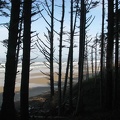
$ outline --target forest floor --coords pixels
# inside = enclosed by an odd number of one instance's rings
[[[33,97],[32,96],[29,100],[29,106],[30,120],[54,120],[52,119],[57,120],[120,120],[120,102],[117,103],[117,109],[109,110],[101,110],[100,107],[100,84],[99,80],[96,80],[96,81],[92,79],[93,80],[84,81],[83,84],[83,92],[82,90],[83,98],[83,105],[82,109],[81,114],[77,115],[78,116],[74,115],[74,114],[77,98],[76,100],[76,96],[78,95],[78,85],[76,84],[73,88],[73,99],[74,97],[73,103],[73,107],[72,111],[69,111],[68,93],[66,93],[66,100],[64,108],[60,108],[62,109],[62,115],[60,116],[56,116],[58,113],[58,93],[56,90],[54,98],[50,99],[50,93],[48,92],[45,94],[40,95]],[[119,98],[119,102],[120,101],[120,97],[119,96],[118,100]],[[117,92],[120,93],[120,90]],[[16,104],[17,106],[17,103]]]

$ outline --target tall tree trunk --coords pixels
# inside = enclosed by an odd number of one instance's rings
[[[104,50],[104,23],[105,13],[104,9],[105,11],[104,4],[105,4],[104,0],[102,0],[102,27],[101,40],[101,53],[100,66],[100,105],[102,110],[103,108],[103,73],[104,75],[103,70],[103,64]]]
[[[62,11],[61,24],[60,33],[60,37],[59,50],[59,74],[58,78],[59,76],[58,81],[58,85],[59,99],[59,109],[58,113],[60,116],[61,112],[61,83],[62,69],[62,48],[63,34],[63,29],[64,25],[63,27],[64,21],[65,7],[65,2],[66,1],[62,0]]]
[[[114,38],[114,17],[113,13],[114,5],[114,1],[112,0],[108,0],[108,36],[107,47],[107,51],[106,64],[107,72],[106,87],[106,100],[105,105],[106,103],[106,109],[112,109],[113,92],[113,84],[112,86],[113,82],[113,74],[112,76],[113,72],[113,46],[114,42],[113,44]]]
[[[63,92],[63,102],[65,100],[65,96],[67,84],[68,76],[69,69],[70,57],[70,48],[69,46],[69,51],[67,61],[66,71],[65,76],[65,80]],[[76,26],[77,16],[78,10],[77,12],[78,7],[77,9],[78,5],[78,1],[77,0],[76,7],[77,5],[76,10],[74,23],[73,34],[74,36]]]
[[[30,59],[30,51],[31,35],[31,12],[32,0],[24,0],[23,13],[24,13],[23,17],[24,15],[24,26],[23,41],[23,54],[22,69],[21,87],[20,99],[20,103],[21,117],[22,120],[28,120],[29,118],[29,112],[28,110],[29,104],[28,100],[29,102],[29,75]]]
[[[50,81],[51,93],[51,97],[54,96],[54,64],[53,66],[54,61],[53,56],[54,58],[53,52],[54,54],[53,40],[54,42],[54,34],[53,36],[54,32],[53,34],[54,30],[54,0],[52,0],[52,5],[51,18],[51,27],[50,40]]]
[[[71,0],[71,6],[70,10],[71,8],[70,22],[70,87],[69,91],[70,89],[69,94],[69,108],[71,111],[73,106],[72,99],[72,94],[73,80],[73,35],[74,37],[73,30],[73,0]]]
[[[84,58],[85,41],[85,31],[86,17],[86,8],[85,1],[83,0],[81,0],[81,8],[80,15],[81,13],[80,24],[80,32],[79,47],[79,58],[78,73],[78,81],[79,79],[78,83],[79,87],[78,94],[78,99],[76,109],[76,114],[80,113],[83,109],[82,110],[83,106],[83,100],[82,91],[82,87],[83,73]]]
[[[116,39],[115,46],[115,74],[114,87],[114,94],[112,95],[114,95],[113,99],[113,103],[114,107],[117,107],[117,103],[118,103],[117,99],[118,93],[117,94],[118,88],[118,84],[117,86],[118,80],[118,62],[119,48],[119,19],[118,6],[118,0],[116,0],[116,6],[115,4],[116,8],[115,15],[114,19],[117,20],[113,23],[115,23],[115,30],[116,28],[115,33],[116,33],[115,36],[116,36],[115,39]]]
[[[6,62],[5,71],[5,78],[3,97],[3,101],[2,105],[1,112],[3,118],[1,119],[6,120],[9,119],[7,118],[14,120],[15,118],[15,114],[14,97],[15,82],[16,72],[16,48],[18,36],[18,27],[19,21],[20,5],[20,0],[11,0],[11,13],[10,24],[9,31],[8,46]]]

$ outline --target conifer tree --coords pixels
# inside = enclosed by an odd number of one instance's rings
[[[9,33],[8,42],[7,55],[5,69],[5,77],[3,95],[3,101],[1,111],[2,116],[1,114],[3,120],[7,120],[8,118],[14,120],[16,119],[15,113],[14,96],[15,86],[16,70],[16,48],[18,36],[18,29],[19,21],[20,5],[20,0],[11,0],[11,15],[10,20]]]

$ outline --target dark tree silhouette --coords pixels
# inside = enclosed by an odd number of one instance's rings
[[[69,109],[72,110],[73,105],[72,100],[72,96],[74,95],[72,95],[73,81],[73,41],[74,37],[73,30],[73,0],[71,0],[71,3],[70,12],[71,10],[70,15],[70,86],[69,91],[70,89],[69,96],[69,102],[70,106],[69,104]]]
[[[50,82],[51,92],[51,96],[54,96],[54,64],[53,66],[54,60],[54,0],[52,0],[52,4],[51,13],[51,28],[49,29],[51,29],[50,33],[49,37],[50,35]]]
[[[30,59],[30,53],[31,37],[31,12],[32,4],[32,0],[24,0],[23,11],[24,24],[23,39],[23,53],[22,68],[21,84],[20,97],[20,103],[21,119],[24,120],[22,119],[27,120],[29,119],[29,110],[28,112],[29,105],[28,100],[29,102],[28,98],[29,100],[29,75]]]
[[[85,45],[85,32],[86,18],[86,8],[85,1],[83,0],[81,0],[81,8],[80,13],[81,17],[80,18],[80,30],[79,45],[79,58],[78,73],[78,83],[79,87],[78,94],[78,99],[76,109],[76,114],[78,114],[81,110],[82,112],[82,106],[83,108],[82,103],[83,105],[82,90],[81,92],[82,88],[82,84],[83,76],[83,71],[84,57],[84,53],[85,47],[84,49]]]
[[[19,20],[20,4],[20,0],[11,0],[11,15],[9,31],[8,46],[6,62],[5,69],[5,81],[4,85],[3,100],[1,111],[2,116],[3,118],[1,119],[5,120],[9,119],[8,118],[13,120],[16,119],[15,113],[14,98],[15,81],[16,73],[16,48],[18,36],[18,28]]]
[[[61,92],[61,86],[62,72],[62,49],[63,45],[62,47],[63,38],[63,34],[64,30],[63,32],[64,22],[65,8],[65,2],[66,1],[62,0],[62,12],[61,21],[60,34],[59,47],[59,69],[58,82],[58,91],[59,97],[58,101],[59,105],[58,115],[62,114],[61,113],[61,104],[62,100],[60,99],[62,98],[61,95],[62,97]]]
[[[50,84],[51,98],[54,96],[54,57],[55,59],[54,54],[54,50],[55,52],[54,45],[54,32],[57,32],[54,29],[54,6],[55,6],[54,4],[54,0],[52,0],[50,3],[51,3],[51,7],[48,3],[49,3],[47,0],[45,0],[45,4],[44,1],[42,4],[43,8],[48,14],[50,18],[50,24],[49,22],[42,13],[42,10],[40,10],[38,4],[37,7],[42,17],[50,28],[51,29],[47,28],[47,30],[48,34],[44,34],[44,35],[47,40],[46,40],[49,45],[46,44],[45,41],[41,40],[38,36],[38,40],[40,41],[36,41],[39,43],[37,44],[36,44],[38,48],[45,57],[45,59],[46,59],[48,63],[44,62],[45,65],[48,69],[49,67],[50,73],[48,74],[41,72],[44,74],[48,76],[49,76]]]
[[[104,26],[105,12],[105,7],[104,9],[105,4],[104,0],[102,0],[102,25],[101,38],[101,52],[100,65],[100,105],[102,110],[103,108],[103,64],[104,50]]]
[[[107,45],[107,49],[106,64],[107,75],[106,82],[106,92],[105,99],[106,97],[105,101],[105,105],[106,109],[112,109],[113,92],[113,83],[112,85],[113,81],[113,46],[114,42],[113,44],[114,38],[114,16],[113,12],[114,6],[114,1],[110,1],[110,0],[108,2],[108,36]]]
[[[119,55],[119,20],[120,20],[119,16],[119,12],[118,5],[119,5],[118,0],[115,0],[115,11],[114,16],[115,20],[114,18],[115,22],[114,20],[115,28],[115,71],[114,86],[113,103],[114,108],[116,108],[118,103],[118,82],[119,78],[118,74],[119,72],[119,68],[117,67],[119,67],[118,63]]]

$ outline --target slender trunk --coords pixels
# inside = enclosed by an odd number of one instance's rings
[[[73,30],[73,0],[71,0],[71,6],[70,10],[71,8],[70,22],[70,87],[69,91],[70,89],[69,94],[69,109],[71,110],[73,106],[72,99],[72,94],[73,80],[73,35],[74,37]]]
[[[97,37],[96,35],[95,46],[95,84],[96,86],[97,74]]]
[[[54,62],[54,58],[53,60],[54,54],[53,56],[54,50],[53,44],[54,38],[54,34],[53,36],[54,32],[54,0],[52,0],[52,6],[51,19],[51,27],[50,40],[50,81],[51,93],[51,97],[54,96],[54,64],[53,66]]]
[[[89,69],[88,56],[88,47],[87,49],[88,46],[86,42],[86,70],[87,68],[86,76],[86,80],[90,79],[89,78]]]
[[[3,118],[1,119],[5,120],[3,119],[7,120],[8,118],[14,120],[15,118],[15,114],[14,97],[15,84],[16,70],[16,65],[15,67],[16,61],[16,47],[18,36],[18,27],[19,21],[20,5],[20,0],[11,0],[11,5],[12,5],[11,9],[11,13],[10,24],[9,31],[8,46],[6,62],[5,71],[5,80],[3,94],[3,101],[1,109],[1,113]]]
[[[23,120],[28,120],[29,118],[29,110],[28,112],[29,105],[29,101],[28,103],[29,99],[29,77],[30,61],[30,52],[31,36],[31,12],[32,0],[24,0],[23,13],[24,11],[24,26],[23,41],[23,54],[22,69],[21,85],[20,103],[21,117],[22,120],[25,119]]]
[[[21,19],[20,25],[19,32],[20,30],[18,37],[17,45],[16,58],[16,65],[14,66],[16,66],[15,70],[16,68],[15,72],[16,70],[16,76],[17,74],[17,70],[19,58],[18,60],[19,56],[20,48],[21,41],[21,37],[22,27],[22,21]],[[16,79],[16,78],[15,77],[15,79]]]
[[[104,76],[103,69],[104,64],[103,66],[103,64],[104,60],[103,62],[104,52],[104,19],[105,17],[104,8],[105,10],[104,6],[105,2],[104,4],[104,0],[102,0],[102,28],[101,41],[101,53],[100,66],[100,105],[102,110],[103,108],[103,74]]]
[[[59,99],[59,109],[58,113],[60,116],[61,112],[61,83],[62,69],[62,48],[63,34],[63,29],[64,25],[63,27],[64,22],[64,18],[65,8],[65,2],[66,1],[62,0],[62,13],[61,24],[60,33],[60,37],[59,50],[59,77],[58,75],[59,79],[58,77],[59,82],[58,80],[58,85]]]
[[[92,79],[94,75],[94,70],[93,57],[93,46],[91,46],[91,63],[92,75]]]
[[[65,76],[65,80],[63,92],[63,102],[65,100],[65,96],[67,84],[68,76],[69,69],[70,57],[70,47],[69,50],[67,62],[66,71]],[[74,23],[73,34],[74,36],[76,24],[77,19],[77,6],[76,8],[75,18]],[[77,3],[76,7],[77,5],[78,7],[78,1]]]
[[[69,50],[67,61],[66,72],[65,76],[65,80],[63,92],[63,103],[65,101],[65,97],[67,85],[68,75],[69,69],[70,57],[70,47]]]

